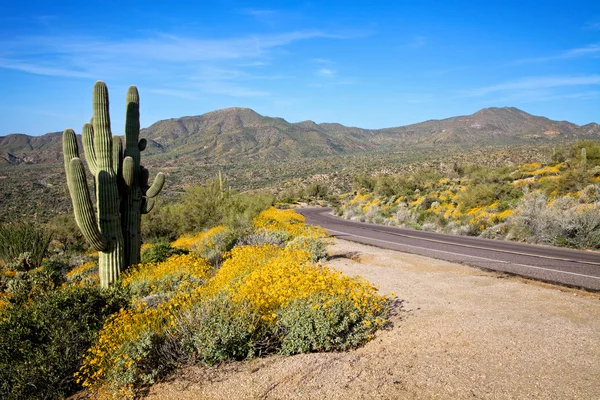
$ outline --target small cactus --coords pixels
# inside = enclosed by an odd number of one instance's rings
[[[64,162],[68,187],[73,204],[76,222],[92,248],[99,252],[99,269],[101,286],[106,287],[118,279],[119,275],[127,266],[139,262],[141,240],[140,236],[141,214],[151,211],[153,204],[153,198],[159,194],[164,183],[164,175],[159,172],[152,186],[148,187],[148,170],[140,166],[140,151],[144,149],[146,144],[145,139],[139,140],[139,96],[135,87],[130,87],[127,96],[127,110],[125,134],[126,146],[124,154],[121,138],[117,136],[112,136],[110,124],[108,90],[104,82],[99,81],[94,85],[93,98],[93,115],[91,123],[85,124],[82,132],[85,157],[89,170],[94,177],[97,203],[95,213],[89,192],[83,164],[80,158],[75,132],[71,129],[66,129],[63,134],[63,144]]]

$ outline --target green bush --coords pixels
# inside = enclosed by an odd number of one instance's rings
[[[325,259],[328,257],[327,248],[327,244],[324,243],[324,241],[318,238],[302,236],[299,236],[287,244],[287,247],[294,249],[299,249],[308,251],[311,255],[311,259],[314,263]]]
[[[166,260],[173,255],[184,254],[190,253],[187,250],[173,247],[171,245],[167,239],[162,238],[158,240],[149,248],[142,251],[140,260],[142,264],[149,263],[166,261]]]
[[[460,207],[460,210],[463,211],[480,206],[490,205],[496,201],[508,201],[517,199],[521,197],[523,193],[520,188],[509,183],[482,183],[478,184],[467,186],[467,189],[457,194],[456,199]]]
[[[62,244],[65,250],[71,250],[80,251],[86,248],[86,243],[82,233],[77,225],[73,213],[67,214],[60,214],[53,217],[47,225],[50,232],[52,232],[52,236],[53,240],[56,240]]]
[[[82,356],[93,341],[106,318],[111,314],[126,306],[128,300],[124,294],[115,289],[102,289],[98,287],[65,287],[42,296],[24,306],[6,308],[2,313],[0,320],[0,399],[40,399],[65,397],[81,389],[72,375],[80,369]]]
[[[2,287],[5,292],[6,298],[9,303],[16,305],[21,306],[30,301],[37,301],[38,298],[58,288],[65,281],[62,272],[42,267],[27,271],[18,271],[12,276],[4,275],[2,278]]]
[[[286,355],[298,354],[308,352],[335,351],[342,351],[357,347],[367,342],[380,326],[378,318],[373,318],[362,312],[356,307],[351,299],[339,296],[314,295],[308,298],[296,300],[278,312],[278,326],[280,345],[279,352]]]
[[[223,191],[218,180],[207,180],[206,185],[194,187],[185,192],[179,201],[159,207],[145,217],[142,226],[142,235],[145,241],[162,236],[172,240],[183,234],[191,232],[199,232],[218,225],[226,225],[237,231],[250,227],[252,218],[271,205],[273,201],[273,196],[262,194],[239,194],[234,191]]]
[[[178,343],[169,347],[183,349],[178,353],[185,354],[188,360],[209,364],[213,364],[229,360],[239,360],[249,358],[267,352],[273,341],[269,342],[266,338],[260,315],[249,304],[232,302],[225,294],[196,304],[188,311],[184,313],[179,321],[171,340]]]
[[[246,245],[250,246],[265,245],[274,245],[279,246],[285,243],[289,240],[289,234],[284,231],[265,230],[258,230],[244,236],[237,241],[236,246],[242,246]]]
[[[12,268],[20,271],[24,271],[35,268],[40,266],[45,255],[51,239],[51,235],[46,228],[32,221],[23,220],[15,221],[5,222],[0,225],[0,257],[6,265],[12,265]]]

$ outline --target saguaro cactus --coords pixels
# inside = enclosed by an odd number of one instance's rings
[[[95,212],[89,193],[83,164],[80,158],[75,132],[70,128],[63,132],[63,144],[64,160],[67,182],[73,205],[77,224],[93,249],[99,251],[99,268],[101,285],[105,287],[116,280],[121,272],[129,265],[139,262],[141,214],[152,209],[152,200],[160,191],[164,183],[164,175],[159,172],[152,186],[148,187],[148,170],[140,166],[140,151],[145,148],[145,139],[139,140],[139,96],[135,87],[129,87],[127,100],[126,135],[126,148],[124,156],[121,138],[112,135],[110,125],[108,91],[104,82],[99,81],[94,85],[93,98],[93,115],[92,122],[84,125],[82,134],[86,161],[95,182],[97,206]]]
[[[140,124],[139,119],[139,96],[136,86],[131,86],[128,90],[126,102],[125,149],[123,167],[123,177],[126,188],[121,205],[121,215],[127,265],[137,264],[140,260],[141,232],[141,215],[150,212],[154,205],[154,199],[160,192],[164,183],[164,176],[161,172],[156,176],[152,186],[148,186],[149,171],[140,164],[140,152],[146,148],[146,139],[139,139]]]

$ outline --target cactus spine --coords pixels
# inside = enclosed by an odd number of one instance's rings
[[[94,85],[93,98],[93,115],[92,122],[84,125],[82,132],[85,158],[95,182],[97,206],[95,213],[88,189],[85,172],[80,157],[75,133],[71,128],[63,132],[63,143],[64,161],[68,187],[72,200],[76,221],[91,247],[99,252],[99,268],[101,285],[105,287],[117,280],[121,272],[134,262],[139,262],[141,213],[148,212],[152,207],[150,202],[160,191],[164,183],[164,175],[158,174],[151,188],[147,186],[148,170],[139,165],[140,152],[145,146],[145,139],[138,141],[139,133],[139,98],[136,87],[130,87],[127,95],[126,146],[124,158],[121,138],[112,136],[110,125],[108,91],[104,82],[99,81]],[[134,139],[137,152],[131,148]]]

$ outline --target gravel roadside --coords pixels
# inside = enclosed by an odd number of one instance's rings
[[[169,381],[152,386],[145,397],[152,399],[471,399],[600,399],[600,295],[526,280],[421,256],[386,250],[336,239],[329,252],[334,256],[327,264],[349,275],[361,275],[379,287],[382,293],[395,293],[402,303],[402,309],[393,319],[394,327],[379,333],[375,339],[362,348],[346,353],[305,354],[292,357],[277,356],[213,367],[191,367],[180,370]]]

